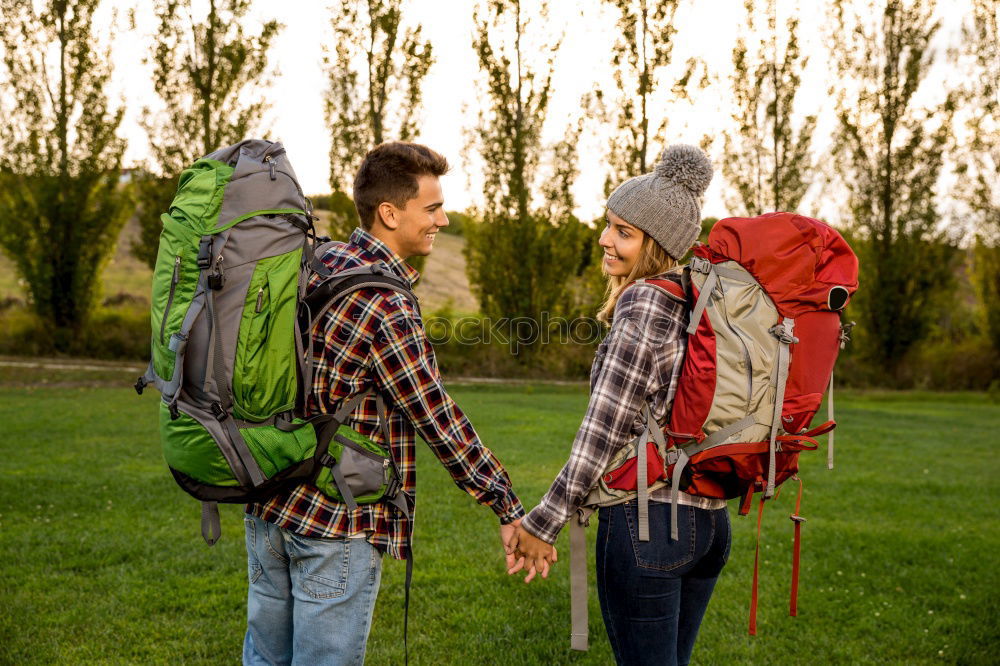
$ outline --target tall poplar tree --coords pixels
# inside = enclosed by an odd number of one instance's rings
[[[422,39],[422,26],[403,27],[402,0],[340,0],[332,21],[335,47],[326,51],[324,60],[328,81],[325,103],[325,115],[331,131],[330,164],[330,184],[335,197],[342,202],[344,195],[350,195],[354,176],[367,150],[387,140],[412,140],[416,137],[422,101],[422,82],[434,61],[431,43]],[[333,237],[346,238],[356,224],[356,215],[333,211],[330,230]]]
[[[422,105],[422,82],[434,61],[431,42],[422,40],[422,26],[403,27],[402,0],[341,0],[332,21],[335,45],[324,57],[329,86],[325,101],[326,117],[332,132],[330,158],[332,190],[350,194],[355,173],[366,151],[387,140],[412,140],[418,133],[419,116]]]
[[[277,21],[269,21],[251,35],[243,25],[251,6],[251,0],[209,0],[205,20],[195,19],[195,0],[157,0],[155,7],[158,23],[150,61],[153,66],[154,88],[162,102],[162,109],[144,108],[141,123],[147,133],[154,163],[153,171],[138,178],[140,239],[133,247],[133,255],[154,266],[161,225],[160,214],[166,211],[174,195],[178,174],[199,157],[246,138],[258,128],[267,105],[263,95],[251,96],[246,94],[266,79],[268,72],[268,51],[281,27]]]
[[[837,173],[847,189],[850,227],[860,259],[861,285],[856,304],[867,358],[891,377],[915,343],[924,338],[953,279],[956,251],[942,226],[934,195],[943,166],[943,154],[952,134],[953,101],[950,97],[937,106],[922,107],[913,98],[934,59],[930,44],[939,24],[932,19],[933,0],[889,0],[860,7],[845,0],[835,0],[833,7],[834,48],[832,53],[839,77],[846,83],[836,96],[838,123],[833,150]]]
[[[484,203],[477,215],[483,222],[467,230],[466,258],[469,277],[484,314],[495,319],[518,318],[539,322],[543,312],[557,312],[565,295],[569,266],[576,266],[579,243],[571,214],[572,202],[569,185],[575,177],[575,137],[579,129],[570,129],[566,138],[552,151],[543,143],[542,134],[551,93],[554,54],[558,44],[538,39],[538,32],[527,31],[531,22],[519,0],[489,0],[475,9],[473,46],[485,79],[484,101],[477,126],[471,131],[471,148],[478,151],[484,164]],[[546,19],[547,4],[543,2],[532,19]],[[541,54],[542,63],[529,62],[528,54]],[[546,181],[546,166],[552,165],[551,174]]]
[[[963,28],[964,55],[971,65],[962,94],[965,109],[969,114],[966,128],[969,139],[966,157],[959,165],[959,191],[972,212],[974,242],[972,252],[971,278],[978,298],[981,326],[996,351],[1000,352],[1000,27],[1000,3],[995,0],[973,0],[972,12]]]
[[[609,170],[605,185],[606,195],[626,179],[651,171],[656,159],[663,147],[667,119],[653,107],[658,102],[654,95],[671,61],[674,35],[674,17],[680,0],[603,0],[616,10],[616,39],[612,47],[612,61],[615,87],[610,94],[598,89],[593,93],[599,102],[601,120],[610,130],[607,158]],[[658,126],[654,119],[663,117]]]
[[[126,219],[130,204],[127,188],[119,184],[125,140],[116,135],[125,109],[111,105],[106,92],[112,73],[109,49],[103,49],[93,19],[100,0],[49,0],[36,12],[33,3],[22,0],[0,0],[3,94],[0,139],[5,148],[0,154],[0,244],[27,285],[33,310],[54,329],[54,346],[63,351],[86,322],[98,295],[100,271],[114,252],[117,237]]]
[[[812,161],[810,147],[817,120],[816,115],[807,115],[794,127],[795,97],[808,59],[801,55],[798,43],[798,18],[790,15],[782,30],[778,31],[776,0],[766,0],[762,8],[755,9],[753,0],[745,0],[747,32],[737,38],[732,54],[734,68],[731,78],[733,118],[735,129],[723,133],[724,156],[721,163],[723,175],[730,190],[726,198],[729,211],[751,216],[773,211],[795,210],[811,182]],[[767,27],[761,25],[763,17]]]

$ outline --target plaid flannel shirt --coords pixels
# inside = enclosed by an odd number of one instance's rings
[[[411,521],[386,502],[361,505],[352,512],[345,504],[329,499],[310,484],[302,484],[263,503],[247,505],[248,512],[283,528],[308,537],[344,538],[366,533],[374,546],[398,559],[406,559],[415,499],[415,432],[420,434],[460,487],[494,511],[505,525],[525,514],[501,463],[481,442],[471,423],[444,390],[431,344],[426,339],[420,315],[406,297],[389,289],[367,288],[350,294],[330,310],[313,332],[315,374],[312,393],[307,397],[307,413],[332,413],[348,399],[372,387],[386,399],[391,456],[398,467],[411,512]],[[419,276],[384,244],[363,229],[355,229],[347,244],[337,243],[322,259],[334,272],[381,261],[411,285]],[[346,423],[362,434],[384,445],[384,438],[378,426],[375,396],[370,396],[353,413]]]
[[[524,519],[522,525],[528,532],[549,543],[554,543],[560,530],[582,504],[615,453],[644,431],[645,423],[641,413],[643,402],[648,403],[655,419],[661,426],[666,424],[676,388],[686,347],[687,316],[683,304],[672,299],[657,287],[640,283],[627,288],[616,304],[609,334],[598,348],[591,372],[591,393],[587,411],[573,443],[569,459],[540,502]]]

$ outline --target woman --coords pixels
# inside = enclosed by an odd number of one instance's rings
[[[603,266],[608,278],[608,297],[597,318],[611,323],[610,333],[599,348],[592,368],[590,402],[567,462],[540,503],[523,520],[509,546],[525,557],[530,579],[536,571],[546,576],[549,562],[555,560],[553,544],[561,528],[581,506],[616,453],[644,432],[643,405],[647,405],[661,429],[666,426],[685,350],[687,317],[684,305],[653,285],[636,283],[641,278],[676,276],[677,262],[693,244],[700,231],[700,199],[712,177],[712,166],[705,154],[695,147],[678,145],[665,150],[653,173],[630,179],[614,190],[607,203],[607,226],[599,240],[605,252]],[[670,488],[650,492],[648,542],[637,539],[637,501],[600,508],[597,542],[597,581],[602,614],[618,664],[687,664],[714,585],[730,553],[730,524],[724,501],[679,494],[678,521],[681,539],[670,540]]]

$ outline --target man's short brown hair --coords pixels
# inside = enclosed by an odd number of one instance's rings
[[[399,208],[405,207],[407,201],[416,197],[419,188],[417,177],[424,175],[442,176],[448,171],[449,165],[443,156],[423,145],[409,142],[394,141],[382,143],[367,153],[355,177],[353,189],[354,201],[362,227],[368,231],[373,227],[377,207],[384,202],[389,202]]]

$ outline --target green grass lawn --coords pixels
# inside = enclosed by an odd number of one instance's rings
[[[707,613],[694,657],[695,663],[990,663],[998,646],[998,456],[1000,407],[975,394],[851,394],[839,398],[838,465],[828,472],[823,452],[802,455],[805,485],[800,617],[788,618],[792,492],[769,505],[764,517],[759,635],[750,639],[746,631],[754,541],[754,519],[734,517],[733,552]],[[99,383],[84,373],[0,367],[0,663],[238,663],[244,629],[246,564],[239,507],[224,507],[222,542],[206,548],[199,535],[199,505],[175,486],[161,458],[156,431],[156,395],[135,396],[123,374],[121,388],[108,384],[116,370],[101,371]],[[591,575],[590,652],[569,651],[568,535],[560,537],[561,560],[549,580],[529,585],[505,575],[494,517],[457,489],[426,447],[420,449],[414,586],[410,620],[410,657],[413,664],[612,664]],[[587,400],[584,386],[454,386],[453,394],[507,466],[526,505],[538,500],[563,463]],[[368,655],[370,664],[402,663],[403,563],[386,560]]]

